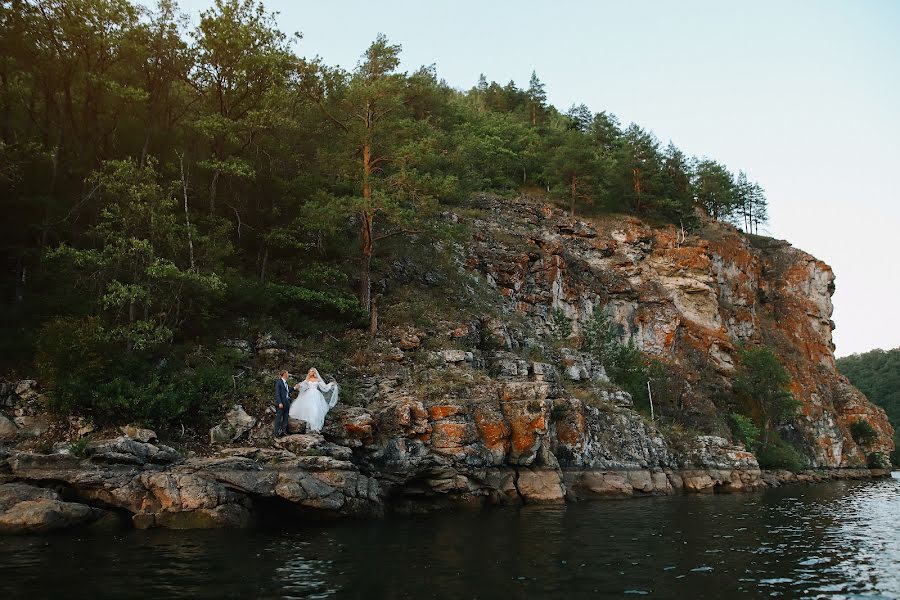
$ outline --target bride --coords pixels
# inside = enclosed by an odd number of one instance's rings
[[[299,391],[298,397],[291,403],[288,417],[306,421],[309,432],[319,432],[322,428],[327,412],[337,404],[339,392],[338,384],[334,380],[326,385],[322,380],[316,368],[311,368],[308,372],[306,379],[302,382],[295,385],[294,389]],[[329,393],[330,398],[327,402],[323,393]]]

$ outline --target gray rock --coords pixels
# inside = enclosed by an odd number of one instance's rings
[[[291,418],[289,418],[288,425],[288,432],[291,434],[305,434],[307,431],[307,421]]]
[[[38,395],[38,385],[36,381],[28,379],[26,380],[22,380],[17,383],[15,389],[15,394],[20,398],[27,400],[34,398]]]
[[[226,340],[222,340],[218,343],[222,346],[225,347],[233,348],[242,352],[242,353],[249,354],[252,349],[251,344],[247,340],[241,339],[228,339]]]
[[[149,443],[157,441],[157,434],[152,430],[138,427],[132,425],[128,425],[120,428],[120,430],[124,435],[132,439],[145,443]]]
[[[173,448],[163,445],[155,445],[138,441],[124,436],[115,439],[92,441],[85,447],[85,455],[93,461],[99,462],[119,464],[142,465],[150,463],[155,464],[170,464],[180,461],[183,457]]]
[[[20,427],[19,434],[25,437],[40,437],[49,431],[50,426],[50,422],[48,417],[44,415],[36,416],[19,416],[15,418],[16,424]]]
[[[255,347],[257,351],[265,349],[274,349],[278,347],[278,343],[270,333],[265,333],[258,336],[255,342]]]
[[[456,349],[450,349],[441,351],[441,355],[444,361],[448,363],[458,363],[466,361],[466,352],[462,350]]]
[[[233,408],[226,413],[224,421],[210,430],[210,437],[211,443],[216,444],[230,443],[237,440],[246,434],[255,426],[257,422],[256,418],[248,415],[240,405],[234,405]]]
[[[14,423],[2,414],[0,414],[0,442],[6,442],[11,441],[18,435],[18,429]]]
[[[4,513],[0,515],[0,534],[13,534],[44,533],[96,520],[105,512],[82,504],[54,500],[41,499],[20,502]]]
[[[43,533],[91,521],[103,515],[106,512],[81,504],[61,501],[59,494],[51,489],[37,487],[21,483],[0,484],[0,534]]]

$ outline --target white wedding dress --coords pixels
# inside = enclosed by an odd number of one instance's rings
[[[319,381],[303,381],[298,387],[299,395],[291,404],[289,411],[290,418],[306,421],[308,432],[318,432],[322,429],[327,412],[337,404],[339,389],[336,382],[325,384],[319,377]],[[325,396],[327,392],[330,397],[327,401]]]

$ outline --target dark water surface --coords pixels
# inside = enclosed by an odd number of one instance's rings
[[[900,598],[900,473],[889,479],[789,487],[753,494],[668,497],[586,503],[557,507],[463,511],[370,521],[304,525],[293,523],[288,531],[267,530],[194,532],[154,531],[91,532],[0,539],[0,598],[86,597],[95,598],[487,598],[586,597],[638,595],[654,598],[804,597],[817,598]]]

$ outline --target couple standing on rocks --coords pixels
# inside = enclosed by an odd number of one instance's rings
[[[298,391],[297,397],[292,401],[287,381],[290,375],[288,371],[282,371],[275,385],[275,405],[276,411],[274,433],[277,438],[288,434],[288,420],[292,418],[306,422],[308,432],[316,433],[322,429],[327,412],[337,404],[339,395],[339,387],[334,379],[329,383],[325,384],[316,368],[310,368],[305,380],[293,386],[293,389]],[[329,394],[329,400],[325,399],[325,393]]]

